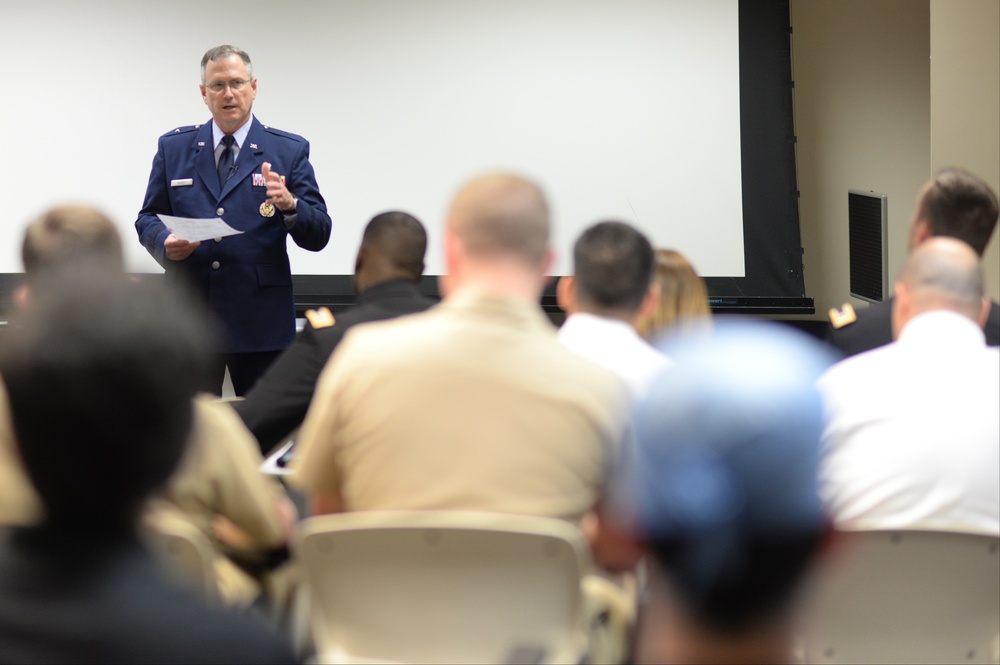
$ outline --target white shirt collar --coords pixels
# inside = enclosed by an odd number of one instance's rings
[[[975,321],[959,313],[947,310],[933,310],[919,314],[906,323],[899,335],[899,342],[906,343],[985,346],[985,334]]]
[[[588,312],[577,312],[567,317],[563,324],[563,328],[569,325],[569,330],[576,330],[581,328],[588,331],[598,331],[641,339],[633,326],[625,321],[608,317],[592,314]]]
[[[233,134],[237,148],[241,149],[248,134],[254,119],[252,112],[247,121],[238,129]],[[214,149],[217,149],[225,134],[214,121],[212,121],[213,141]]]

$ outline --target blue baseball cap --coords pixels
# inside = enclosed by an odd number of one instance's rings
[[[635,463],[628,466],[628,481],[642,529],[651,537],[683,537],[729,525],[742,531],[763,534],[814,528],[826,518],[818,494],[819,441],[825,422],[816,380],[835,359],[825,346],[805,334],[776,322],[719,320],[711,333],[680,339],[663,349],[677,362],[657,379],[635,412]]]
[[[738,557],[746,538],[810,534],[825,528],[827,520],[818,492],[819,440],[826,421],[815,380],[836,359],[823,343],[788,326],[771,322],[719,319],[711,332],[674,340],[662,348],[677,364],[663,372],[637,406],[634,416],[634,445],[627,448],[613,503],[627,506],[639,538],[648,542],[684,542],[690,554],[681,573],[697,588],[703,578],[706,585]]]

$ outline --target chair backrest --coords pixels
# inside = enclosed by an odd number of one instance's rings
[[[807,595],[802,637],[803,659],[810,663],[947,662],[952,663],[995,662],[1000,619],[1000,537],[967,532],[914,529],[901,530],[862,530],[841,532],[841,554],[819,570]]]
[[[498,663],[579,662],[586,652],[581,580],[590,565],[589,548],[579,529],[556,519],[461,511],[371,511],[309,518],[302,523],[298,549],[306,589],[310,596],[310,620],[318,660],[359,659],[430,663]]]
[[[214,550],[206,535],[193,524],[181,518],[165,513],[155,513],[147,516],[144,522],[144,530],[150,545],[163,563],[167,573],[179,584],[210,605],[219,601],[214,566]]]

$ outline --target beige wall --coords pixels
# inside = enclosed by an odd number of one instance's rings
[[[1000,3],[995,0],[930,0],[931,92],[931,169],[952,165],[964,166],[986,180],[996,191],[1000,192]],[[1000,243],[997,230],[994,234],[984,259],[984,268],[989,294],[996,300],[1000,295]]]
[[[826,318],[828,309],[849,301],[861,307],[864,303],[849,296],[848,189],[873,190],[888,196],[888,261],[890,285],[906,254],[907,231],[916,193],[928,176],[931,151],[929,2],[906,0],[839,0],[835,2],[791,0],[792,48],[798,179],[806,293],[815,300],[816,319]]]
[[[849,296],[849,261],[847,223],[847,189],[868,189],[888,195],[889,221],[888,265],[890,285],[905,258],[908,227],[916,191],[937,167],[956,164],[974,171],[1000,192],[1000,2],[993,0],[840,0],[833,2],[791,0],[792,48],[798,177],[806,291],[816,303],[815,319],[826,318],[828,309],[849,301],[858,307],[866,304]],[[995,233],[984,261],[988,292],[996,299],[1000,297],[1000,244]]]

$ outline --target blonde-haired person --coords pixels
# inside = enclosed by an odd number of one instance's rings
[[[711,311],[708,304],[706,287],[704,282],[684,255],[674,249],[661,249],[655,250],[655,272],[654,279],[660,290],[660,300],[653,314],[638,321],[638,330],[642,336],[651,341],[659,339],[666,335],[681,332],[705,330],[711,327]]]

